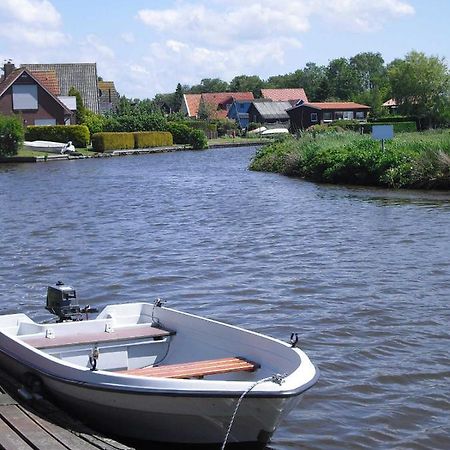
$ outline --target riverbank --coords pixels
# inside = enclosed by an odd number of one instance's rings
[[[183,145],[175,145],[171,146],[156,147],[140,149],[122,150],[115,150],[102,153],[92,151],[91,149],[77,149],[77,155],[55,154],[41,152],[27,151],[20,150],[18,155],[9,157],[0,157],[0,163],[29,163],[72,160],[95,158],[107,158],[112,157],[145,154],[164,153],[182,151],[190,151],[193,149],[189,146]],[[231,147],[237,147],[260,146],[267,144],[268,139],[263,139],[227,138],[220,138],[208,141],[208,149]]]
[[[327,183],[365,185],[395,188],[450,189],[450,132],[446,130],[420,133],[403,133],[386,142],[384,151],[379,141],[375,141],[369,136],[362,136],[353,132],[320,134],[314,135],[306,132],[299,140],[292,137],[266,145],[257,152],[250,165],[251,170],[281,173],[285,175],[301,177],[308,180]]]

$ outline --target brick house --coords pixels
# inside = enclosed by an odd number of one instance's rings
[[[5,65],[5,74],[0,83],[0,113],[6,115],[20,114],[23,121],[24,125],[66,125],[72,123],[74,119],[74,115],[72,110],[67,105],[68,100],[61,99],[57,97],[58,89],[55,73],[41,71],[34,73],[24,68],[15,69],[13,65],[9,63]]]

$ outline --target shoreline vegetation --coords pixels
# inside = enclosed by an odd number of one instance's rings
[[[391,140],[385,141],[385,148],[383,152],[380,141],[375,141],[371,137],[353,132],[327,132],[321,133],[305,132],[300,138],[288,137],[263,146],[256,154],[250,164],[250,169],[256,171],[273,172],[317,182],[336,184],[376,186],[390,188],[429,189],[450,189],[450,130],[440,130],[417,133],[400,133]]]

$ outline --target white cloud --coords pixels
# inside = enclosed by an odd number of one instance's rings
[[[84,43],[83,42],[83,46],[86,52],[90,52],[93,56],[94,60],[98,57],[110,59],[114,59],[115,55],[114,51],[108,46],[102,42],[98,36],[94,34],[88,34]]]
[[[400,0],[379,0],[371,2],[364,0],[317,0],[317,14],[337,25],[342,29],[359,32],[374,32],[382,29],[385,24],[395,19],[405,16],[410,16],[415,14],[415,9],[410,3]]]
[[[1,0],[0,7],[0,11],[3,12],[7,19],[33,25],[42,24],[53,26],[58,26],[61,21],[61,17],[58,11],[54,7],[50,1],[46,0]]]
[[[5,41],[9,41],[16,44],[28,45],[34,47],[41,48],[54,47],[58,46],[63,42],[69,39],[61,30],[61,16],[50,1],[46,0],[1,0],[0,5],[0,35]]]

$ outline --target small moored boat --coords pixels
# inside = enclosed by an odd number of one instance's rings
[[[75,291],[68,286],[60,284],[49,288],[46,308],[60,317],[60,322],[40,324],[21,313],[0,316],[0,366],[23,380],[24,386],[39,386],[94,427],[118,435],[164,443],[204,444],[268,442],[283,417],[298,404],[304,392],[314,385],[318,378],[318,371],[303,351],[296,347],[296,338],[289,344],[267,336],[223,323],[164,307],[159,302],[107,305],[94,320],[79,320],[90,309],[81,309],[75,299]]]
[[[71,141],[64,143],[48,141],[38,140],[36,141],[25,141],[23,144],[23,148],[27,150],[43,152],[62,154],[68,154],[76,152],[76,150]]]

